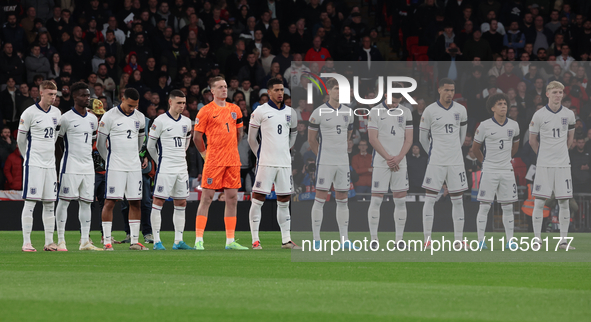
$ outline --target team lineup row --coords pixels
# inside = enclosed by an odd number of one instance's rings
[[[43,202],[43,221],[45,229],[45,251],[65,251],[65,213],[71,200],[78,200],[81,229],[81,250],[112,250],[111,237],[113,210],[116,202],[126,197],[130,204],[129,221],[132,250],[148,250],[138,242],[142,193],[142,166],[138,156],[146,134],[145,116],[137,110],[139,95],[135,89],[127,89],[121,104],[105,113],[101,119],[87,111],[91,96],[85,83],[75,83],[71,89],[75,104],[72,110],[62,115],[52,104],[58,88],[52,81],[44,81],[41,86],[41,100],[24,112],[20,121],[17,142],[24,159],[23,197],[25,201],[22,213],[23,251],[35,251],[30,240],[34,208],[37,201]],[[240,160],[237,146],[243,134],[242,115],[239,106],[226,102],[227,84],[221,76],[209,80],[214,100],[200,110],[194,124],[181,114],[186,106],[185,94],[177,89],[170,92],[168,111],[154,120],[148,131],[147,149],[157,165],[151,217],[155,250],[165,250],[160,238],[161,210],[166,199],[172,197],[174,201],[173,223],[175,230],[173,249],[204,249],[203,240],[210,205],[216,189],[224,189],[226,196],[224,218],[226,229],[226,249],[249,249],[235,242],[237,191],[240,186]],[[277,216],[282,238],[282,249],[301,249],[291,241],[289,205],[292,187],[290,150],[296,139],[297,117],[295,111],[283,103],[284,87],[280,80],[272,78],[268,84],[269,101],[251,114],[248,143],[258,159],[249,217],[254,249],[262,249],[258,235],[262,204],[274,185],[277,196]],[[423,225],[426,249],[430,244],[436,196],[445,181],[451,195],[455,242],[461,244],[464,220],[462,193],[468,188],[461,151],[467,128],[466,107],[452,101],[456,86],[450,78],[439,81],[439,99],[426,108],[420,121],[420,142],[429,154],[429,161],[423,185],[427,192],[423,209]],[[329,100],[310,115],[308,138],[311,149],[317,156],[316,195],[311,214],[314,243],[319,245],[324,203],[332,185],[336,195],[336,218],[344,248],[355,248],[348,240],[349,212],[347,198],[350,182],[346,143],[352,132],[353,120],[351,108],[339,103],[339,87],[336,79],[326,81]],[[573,194],[567,145],[573,141],[575,115],[561,105],[564,86],[557,81],[547,85],[548,105],[535,113],[530,126],[530,145],[539,154],[533,194],[536,198],[532,217],[535,237],[540,239],[544,200],[554,192],[559,202],[561,249],[575,249],[566,243],[569,215],[568,200]],[[370,144],[374,147],[372,175],[372,197],[368,212],[371,240],[376,241],[383,195],[392,190],[395,207],[394,216],[397,242],[402,240],[407,215],[405,201],[408,182],[405,156],[412,144],[412,115],[409,109],[401,105],[402,95],[394,92],[389,105],[384,101],[371,109],[368,128]],[[519,126],[506,116],[508,99],[503,93],[489,97],[486,106],[493,116],[480,124],[475,135],[474,154],[484,164],[478,199],[481,203],[477,218],[479,248],[487,249],[484,232],[491,203],[496,198],[503,208],[503,221],[508,241],[513,237],[512,203],[518,198],[511,160],[519,146]],[[197,211],[195,247],[191,247],[183,241],[186,201],[189,194],[189,186],[185,153],[191,138],[205,161],[202,176],[203,194]],[[89,241],[90,205],[93,199],[94,173],[92,151],[94,139],[98,151],[106,163],[105,203],[102,212],[104,248],[97,248]],[[58,182],[55,169],[55,143],[59,136],[63,139],[64,150]],[[55,225],[54,204],[59,192],[59,201],[56,209],[58,220],[58,245],[53,240]],[[505,247],[513,249],[518,245],[509,241]]]

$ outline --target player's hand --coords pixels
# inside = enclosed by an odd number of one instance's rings
[[[142,163],[142,169],[145,169],[148,165],[148,160],[145,156]]]

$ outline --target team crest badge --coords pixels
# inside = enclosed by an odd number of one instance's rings
[[[404,117],[402,116],[398,116],[398,123],[401,123],[401,125],[404,121]]]
[[[188,128],[187,127],[186,125],[183,125],[182,128],[183,133],[187,133]]]
[[[456,122],[459,122],[460,120],[460,113],[454,113],[454,117]]]
[[[374,188],[378,188],[379,186],[379,181],[374,181]]]
[[[20,119],[20,123],[19,121],[20,124],[24,124],[24,119]]]
[[[536,185],[535,187],[535,191],[540,191],[541,187],[541,185]]]
[[[139,121],[135,121],[135,126],[136,130],[139,130],[140,126],[140,122]]]
[[[210,185],[213,183],[213,179],[212,178],[208,178],[207,180],[207,184]]]
[[[261,182],[259,181],[257,181],[255,185],[256,188],[260,188],[261,186]]]
[[[480,191],[480,196],[483,197],[486,195],[486,192],[483,190]]]
[[[109,187],[109,193],[114,194],[115,192],[115,187],[111,187],[113,186]]]
[[[30,195],[35,195],[36,193],[36,188],[31,188],[30,193],[32,194]]]
[[[94,123],[90,122],[89,125],[90,123],[91,130],[95,131],[93,130],[95,130],[94,125]]]
[[[69,192],[69,187],[64,187],[62,190],[64,194],[70,193]]]
[[[561,122],[563,126],[566,126],[567,124],[567,119],[568,118],[565,117],[561,118]]]
[[[156,130],[157,127],[156,124],[153,124],[151,127],[152,130]]]
[[[231,116],[235,121],[237,118],[237,114],[235,112],[231,112]]]
[[[324,178],[320,178],[319,180],[319,184],[321,185],[324,184]]]
[[[163,186],[159,185],[157,189],[157,190],[159,193],[163,192]]]
[[[291,115],[286,115],[286,121],[289,122],[291,121]]]
[[[101,121],[99,125],[99,127],[104,127],[105,125],[105,123]]]
[[[508,129],[507,131],[507,135],[509,138],[513,137],[514,131],[512,129]]]
[[[199,118],[195,118],[195,125],[198,125],[199,123]]]
[[[344,116],[344,122],[347,123],[349,122],[349,117],[348,116]]]
[[[432,179],[428,177],[426,179],[426,184],[430,184]]]
[[[52,120],[54,125],[57,125],[58,123],[58,122],[57,118],[53,117]]]

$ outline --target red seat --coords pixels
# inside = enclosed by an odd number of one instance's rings
[[[411,52],[411,49],[412,45],[418,45],[419,41],[419,38],[416,36],[411,36],[406,39],[406,48],[408,52]]]
[[[414,60],[418,60],[417,58],[422,55],[427,55],[428,49],[430,47],[426,46],[421,46],[415,45],[417,46],[414,46],[412,51],[411,52],[413,56]]]

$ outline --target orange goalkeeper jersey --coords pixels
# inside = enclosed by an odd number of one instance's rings
[[[196,118],[194,130],[205,134],[207,138],[207,151],[206,166],[241,166],[239,154],[237,146],[237,130],[243,126],[241,109],[236,105],[227,102],[224,107],[219,106],[213,101],[200,109]]]

